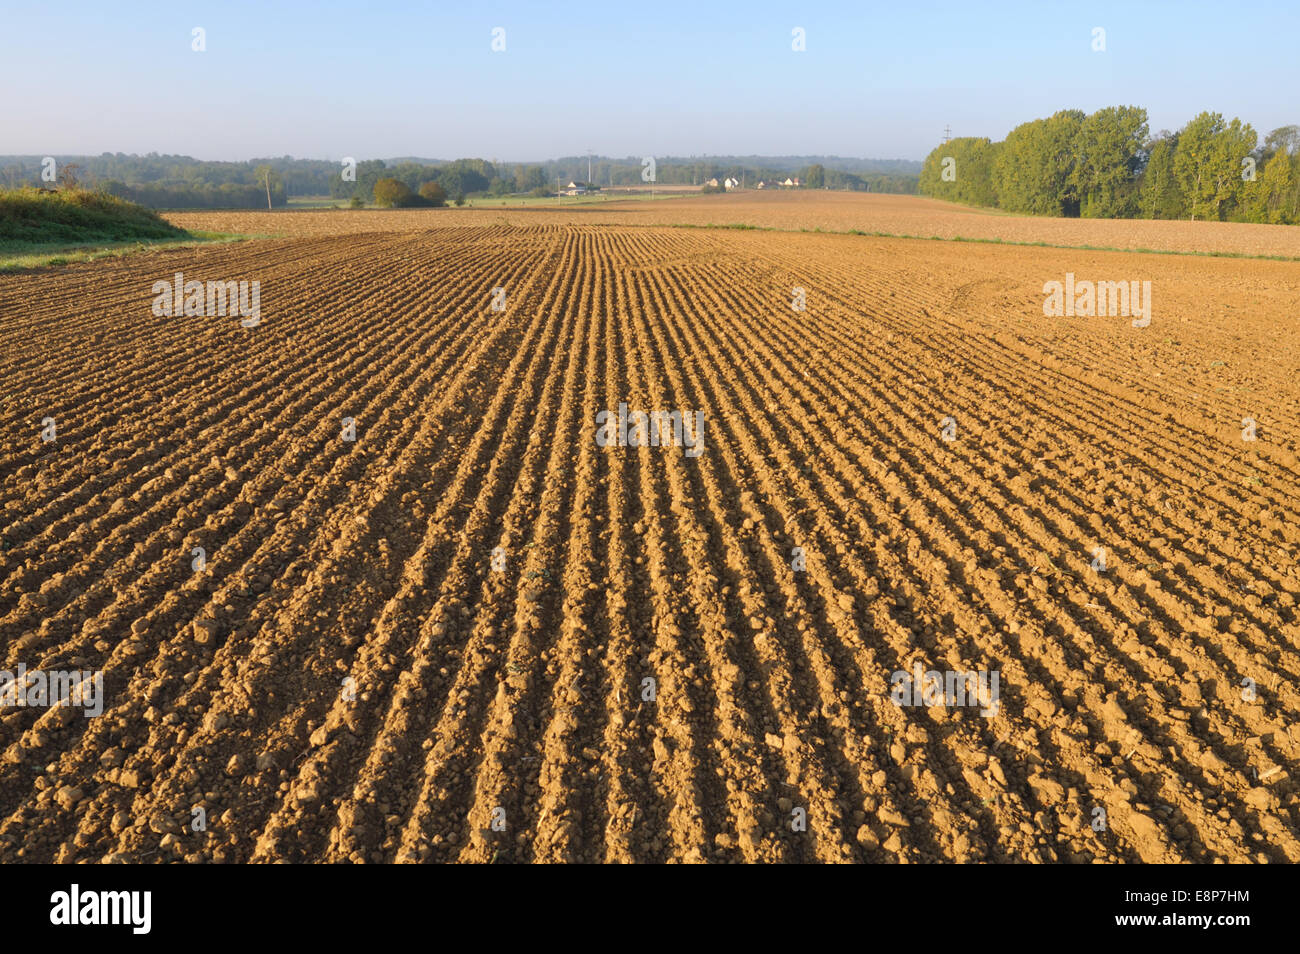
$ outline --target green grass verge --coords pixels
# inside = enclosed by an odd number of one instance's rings
[[[0,242],[0,272],[18,271],[49,266],[54,266],[150,253],[213,243],[225,243],[268,237],[264,235],[206,232],[194,231],[179,239],[142,240],[104,243],[72,243],[24,244]]]

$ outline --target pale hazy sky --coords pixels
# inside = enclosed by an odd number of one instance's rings
[[[1074,2],[742,3],[536,3],[230,2],[4,2],[0,6],[0,154],[180,153],[213,160],[289,155],[327,159],[407,156],[539,159],[592,151],[604,155],[781,154],[923,159],[950,123],[954,134],[1002,138],[1014,124],[1064,109],[1136,104],[1148,108],[1152,131],[1177,128],[1204,108],[1241,118],[1261,133],[1300,119],[1300,0],[1243,4],[1184,2]],[[1106,52],[1093,52],[1093,27],[1105,28]],[[491,50],[494,27],[505,28],[505,51]],[[192,51],[194,27],[205,30],[206,52]],[[792,29],[806,33],[806,52],[792,51]]]

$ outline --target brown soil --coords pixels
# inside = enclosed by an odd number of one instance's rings
[[[107,701],[99,719],[62,709],[0,708],[0,861],[1195,861],[1300,861],[1297,716],[1300,712],[1299,264],[764,232],[597,227],[529,215],[521,227],[456,216],[456,227],[366,233],[350,227],[383,213],[276,214],[346,231],[0,276],[0,668],[103,669]],[[189,279],[261,280],[262,324],[245,330],[235,318],[153,317],[151,283],[181,269]],[[1152,325],[1136,330],[1127,318],[1044,318],[1042,284],[1065,276],[1153,282]],[[624,402],[632,409],[705,411],[704,449],[598,447],[594,415]],[[890,674],[922,668],[1000,672],[1000,711],[894,705]],[[191,571],[191,548],[207,550],[206,572]],[[1242,441],[1242,417],[1257,420],[1258,441]],[[58,421],[57,441],[41,442],[44,417]],[[806,289],[807,311],[790,309],[793,286]],[[506,312],[489,308],[495,286],[507,289]],[[356,442],[340,440],[343,417],[356,419]],[[189,830],[194,807],[206,810],[207,831]]]
[[[567,224],[664,225],[747,225],[778,229],[843,232],[1052,245],[1057,246],[1300,258],[1300,229],[1292,226],[1207,222],[1128,220],[1088,220],[1015,216],[912,196],[810,191],[750,192],[670,198],[660,201],[618,200],[554,209],[547,206],[421,210],[344,210],[170,213],[165,217],[181,227],[203,230],[320,237],[344,231],[409,231],[456,226]]]

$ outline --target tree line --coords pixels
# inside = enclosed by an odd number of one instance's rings
[[[642,159],[593,160],[589,180],[585,156],[533,164],[492,163],[481,159],[463,159],[436,165],[407,160],[390,165],[381,160],[367,160],[356,165],[355,178],[346,178],[341,168],[332,176],[329,193],[332,197],[370,202],[380,201],[374,192],[376,183],[383,179],[395,179],[414,195],[425,182],[436,182],[452,199],[478,195],[500,196],[526,194],[551,195],[571,181],[602,187],[647,187]],[[713,179],[735,178],[751,189],[760,181],[776,182],[792,176],[800,178],[805,187],[896,193],[916,193],[918,176],[903,172],[853,173],[817,164],[788,170],[764,166],[703,160],[682,161],[667,159],[655,163],[655,183],[662,185],[703,185]]]
[[[271,198],[273,206],[284,206],[289,195],[326,195],[331,177],[339,167],[335,162],[284,157],[237,162],[204,161],[179,155],[104,153],[98,156],[54,156],[60,176],[66,167],[76,166],[80,184],[154,208],[266,208],[267,202],[264,168],[272,168]],[[10,188],[52,185],[42,178],[43,156],[4,156],[0,158],[0,183]]]
[[[1145,108],[1115,105],[1087,114],[1079,110],[1066,110],[1016,126],[1000,143],[977,137],[956,138],[935,148],[925,159],[920,175],[920,193],[937,198],[1031,215],[1101,218],[1187,219],[1288,224],[1300,224],[1300,127],[1289,125],[1271,131],[1261,142],[1251,125],[1207,110],[1176,131],[1150,135]]]
[[[328,193],[332,198],[351,199],[356,204],[375,202],[380,205],[407,206],[429,204],[417,200],[423,187],[430,184],[438,186],[437,190],[425,189],[434,198],[429,200],[434,204],[444,204],[447,198],[463,200],[466,196],[490,191],[499,176],[492,163],[479,159],[461,159],[439,165],[408,161],[389,166],[385,161],[376,159],[358,162],[354,170],[335,167],[328,186]]]
[[[61,185],[64,170],[75,168],[81,184],[154,208],[267,208],[285,206],[291,196],[328,196],[357,204],[420,205],[420,188],[433,182],[449,202],[480,195],[551,195],[572,180],[593,185],[648,188],[642,157],[618,158],[574,156],[534,163],[500,163],[477,158],[446,160],[410,158],[390,160],[370,159],[353,163],[284,157],[236,162],[204,161],[181,155],[104,153],[98,156],[55,156]],[[920,163],[910,160],[849,159],[837,157],[664,157],[655,159],[655,183],[662,185],[697,185],[733,177],[753,189],[761,179],[773,182],[798,176],[805,187],[859,191],[915,193]],[[42,179],[43,156],[0,156],[0,185],[12,187],[51,185]],[[385,179],[397,180],[406,190],[393,193],[387,185],[376,196],[376,184]]]
[[[803,188],[902,194],[916,194],[918,187],[918,175],[904,173],[853,173],[833,168],[827,168],[819,163],[800,168],[796,174]]]

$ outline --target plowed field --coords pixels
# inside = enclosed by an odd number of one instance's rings
[[[0,861],[1299,861],[1300,660],[1299,264],[838,236],[547,223],[282,238],[0,277],[0,665],[103,671],[104,714],[90,719],[74,708],[0,707]],[[1042,285],[1065,276],[1152,282],[1153,319],[1044,317]],[[152,283],[186,279],[261,282],[261,324],[245,329],[235,317],[154,317]],[[599,446],[597,414],[635,410],[703,412],[699,446]],[[999,673],[996,712],[961,704],[897,705],[891,674],[921,670]]]
[[[1094,220],[1018,216],[913,196],[811,191],[756,192],[752,190],[735,194],[691,196],[659,200],[612,200],[578,205],[420,210],[347,210],[169,213],[166,218],[185,229],[319,237],[343,231],[399,231],[458,226],[564,224],[734,226],[795,230],[841,232],[857,231],[865,234],[1095,248],[1278,257],[1300,261],[1300,230],[1287,226],[1240,223],[1134,220]]]

